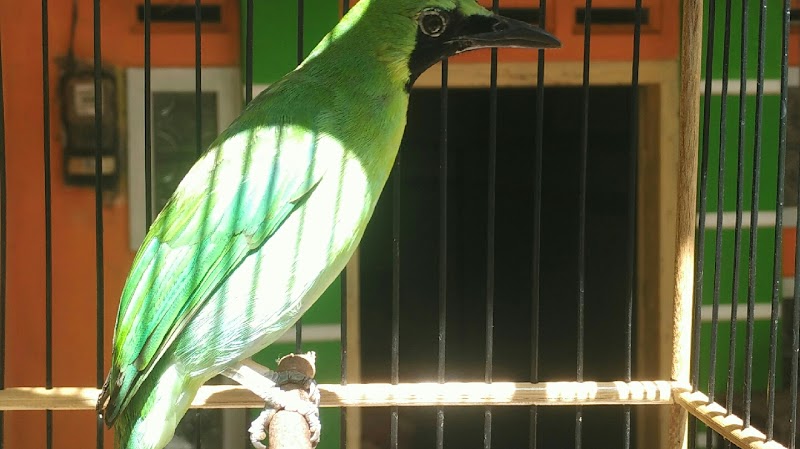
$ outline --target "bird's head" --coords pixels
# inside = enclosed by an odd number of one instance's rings
[[[347,42],[346,48],[355,47],[387,64],[398,79],[404,78],[408,88],[421,73],[442,59],[471,50],[490,47],[537,48],[556,48],[562,45],[556,37],[536,26],[495,14],[480,5],[474,0],[360,0],[312,53],[311,58],[321,53],[331,44],[341,39]]]
[[[562,45],[556,37],[536,26],[495,14],[481,6],[473,0],[378,0],[376,1],[396,2],[406,15],[413,20],[416,26],[413,49],[409,61],[409,70],[413,81],[416,77],[441,59],[471,50],[490,47],[541,48],[556,48]]]

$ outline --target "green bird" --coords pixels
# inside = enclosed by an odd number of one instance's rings
[[[421,73],[443,58],[480,47],[559,47],[557,38],[532,25],[495,15],[472,0],[363,0],[351,9],[300,66],[256,97],[192,167],[152,225],[136,255],[121,296],[112,348],[111,369],[97,404],[107,425],[114,425],[118,449],[163,449],[200,387],[212,377],[243,364],[290,328],[342,271],[360,241],[391,170],[403,136],[410,88]]]

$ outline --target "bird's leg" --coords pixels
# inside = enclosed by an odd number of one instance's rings
[[[265,445],[260,441],[266,438],[266,433],[270,422],[275,413],[280,410],[294,411],[304,416],[308,422],[312,447],[316,446],[319,441],[321,428],[319,417],[319,393],[313,378],[295,370],[288,370],[274,371],[255,362],[251,359],[246,359],[235,364],[223,371],[223,375],[237,382],[263,399],[266,404],[264,409],[252,423],[250,428],[251,442],[256,449],[266,449]],[[284,391],[280,387],[289,383],[299,385],[309,394],[310,403]]]

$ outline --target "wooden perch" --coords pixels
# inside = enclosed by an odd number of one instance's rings
[[[644,405],[673,404],[672,390],[688,391],[683,384],[661,380],[654,381],[610,382],[550,382],[532,383],[496,382],[490,384],[479,382],[424,383],[380,384],[326,384],[318,386],[321,396],[321,407],[434,406],[539,405],[545,406],[562,405],[611,405],[615,404]],[[52,389],[40,387],[19,387],[0,390],[0,410],[94,410],[99,391],[95,388],[60,387]],[[243,387],[231,385],[209,385],[201,388],[191,404],[195,408],[263,408],[263,400]]]
[[[305,417],[299,413],[280,409],[273,417],[269,425],[269,449],[312,449],[309,427]],[[313,378],[315,374],[315,353],[311,353],[297,355],[291,354],[280,359],[276,372],[294,371],[298,372],[309,378]],[[309,394],[304,390],[302,385],[290,383],[281,387],[302,401],[310,401]]]
[[[773,440],[768,440],[764,433],[752,427],[744,427],[742,419],[735,415],[729,414],[727,410],[718,403],[710,402],[709,398],[701,392],[676,391],[675,398],[677,403],[712,429],[737,446],[743,449],[787,449],[783,445]]]

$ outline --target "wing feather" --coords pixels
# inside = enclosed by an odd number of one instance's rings
[[[213,292],[241,262],[249,252],[263,244],[281,225],[318,184],[325,170],[317,156],[318,137],[310,130],[297,126],[271,126],[223,134],[192,168],[154,222],[138,252],[122,294],[113,347],[111,372],[100,401],[105,410],[105,419],[110,424],[133,395],[156,361]]]

